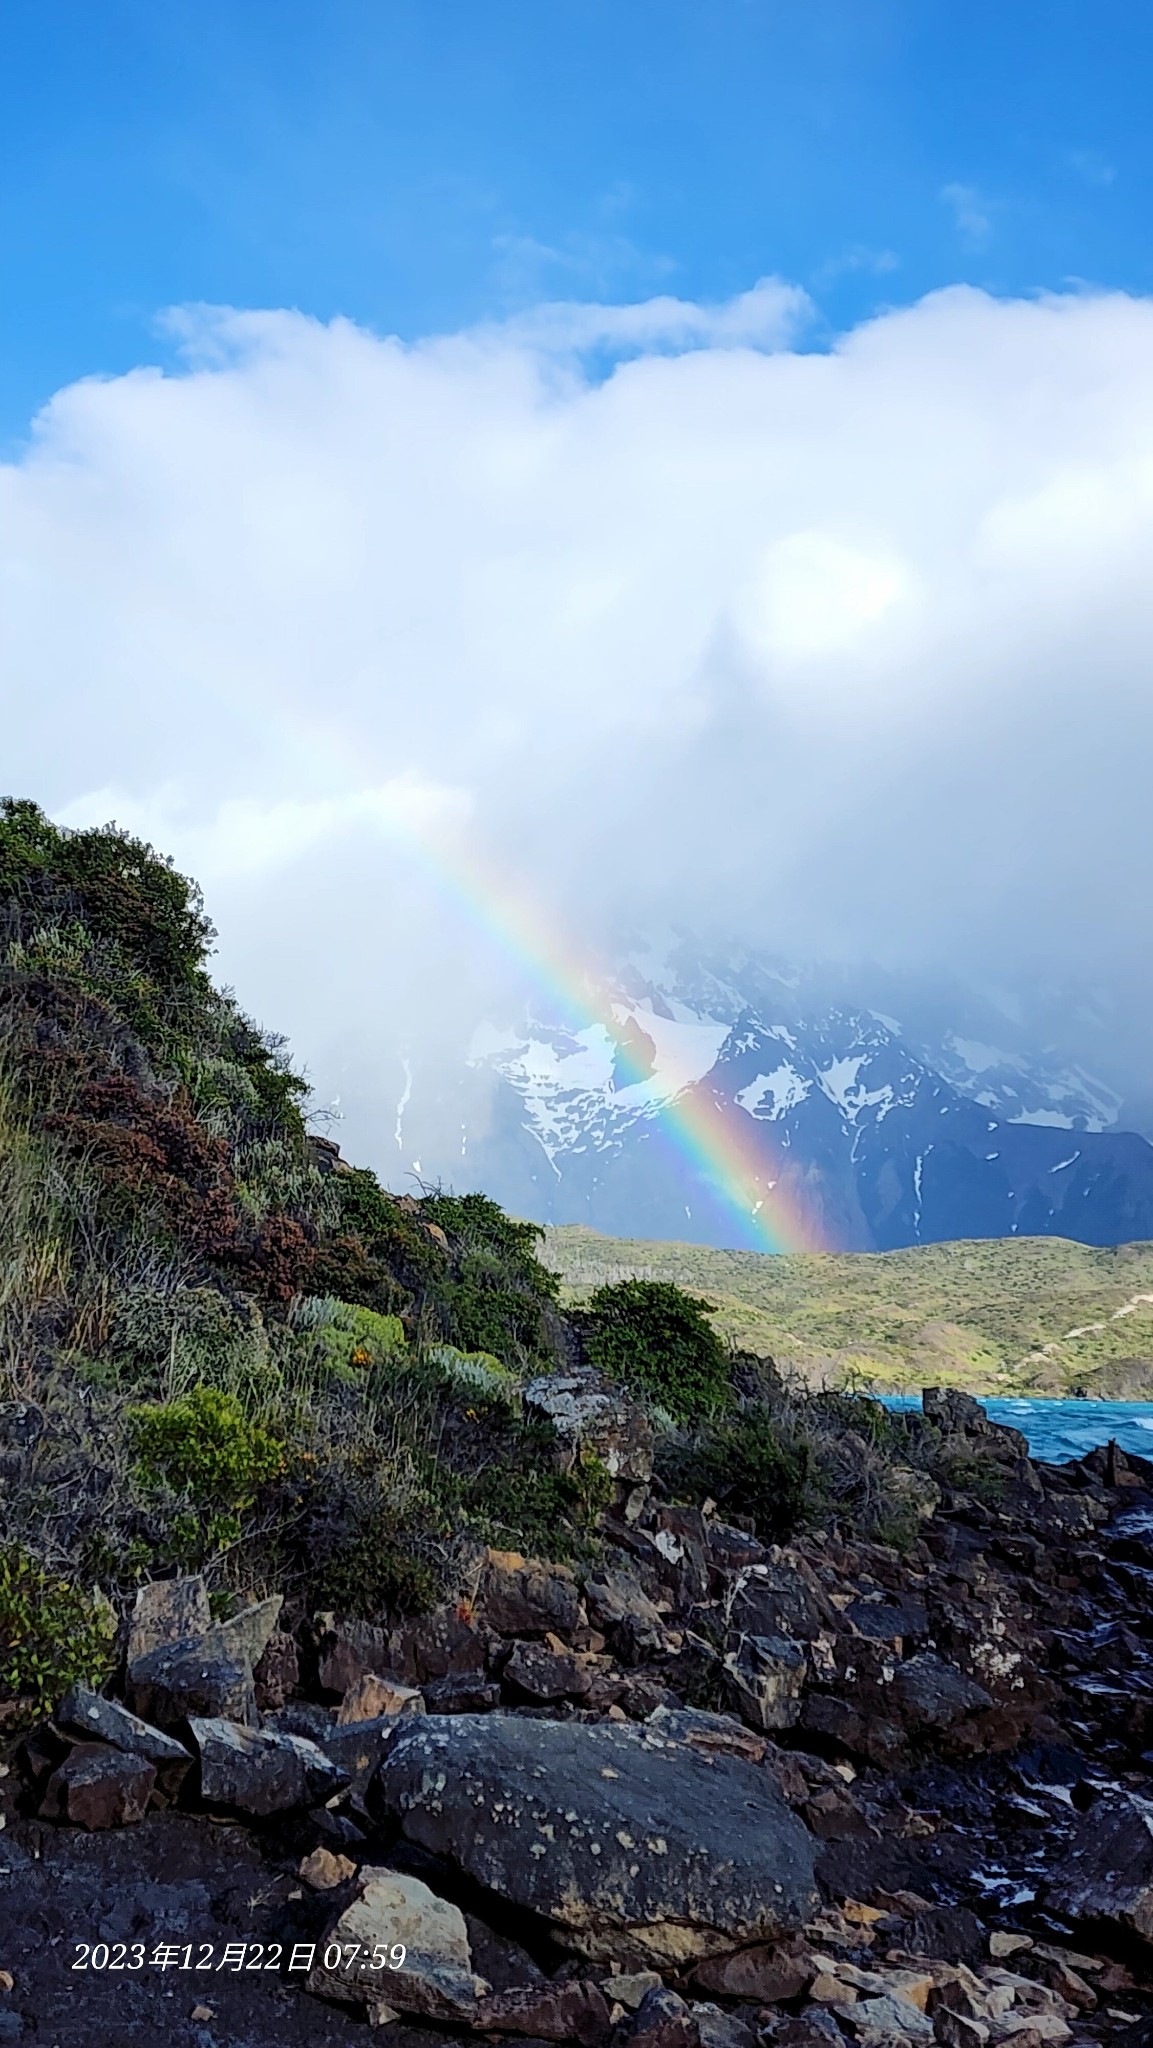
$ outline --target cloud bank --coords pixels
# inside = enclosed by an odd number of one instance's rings
[[[453,1064],[477,1009],[525,979],[467,896],[471,845],[583,947],[670,918],[789,951],[952,968],[1001,985],[1074,980],[1115,1004],[1118,1056],[1139,1081],[1150,989],[1153,697],[1153,303],[1111,293],[1004,302],[958,287],[828,340],[802,293],[770,279],[725,305],[547,306],[503,324],[409,344],[286,312],[186,311],[175,317],[182,366],[67,387],[38,418],[23,455],[0,471],[0,547],[5,783],[72,823],[117,816],[200,874],[221,933],[221,968],[253,1011],[290,1031],[321,1092],[348,1104],[350,1149],[373,1147],[387,1170],[399,1053],[415,1044]]]

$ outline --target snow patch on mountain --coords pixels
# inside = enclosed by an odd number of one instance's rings
[[[783,1064],[766,1075],[759,1075],[755,1080],[736,1092],[734,1100],[751,1115],[762,1120],[776,1120],[804,1100],[809,1093],[812,1083],[802,1078],[793,1067]]]

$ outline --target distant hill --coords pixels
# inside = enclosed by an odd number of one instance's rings
[[[672,1280],[709,1300],[721,1333],[812,1380],[896,1390],[945,1383],[974,1391],[1067,1394],[1081,1389],[1103,1398],[1153,1397],[1153,1243],[1136,1243],[1101,1249],[1054,1237],[946,1242],[879,1254],[771,1255],[686,1244],[610,1238],[583,1226],[548,1228],[542,1256],[562,1277],[567,1298],[580,1303],[597,1286],[629,1276]]]

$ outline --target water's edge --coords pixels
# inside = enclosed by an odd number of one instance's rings
[[[1014,1427],[1026,1436],[1031,1456],[1052,1463],[1068,1462],[1113,1439],[1125,1450],[1153,1459],[1153,1401],[1119,1401],[1010,1397],[978,1397],[991,1421]],[[882,1395],[884,1406],[901,1409],[921,1407],[919,1395]]]

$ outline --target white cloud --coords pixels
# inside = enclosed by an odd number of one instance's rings
[[[1108,991],[1136,1021],[1147,1003],[1153,830],[1144,769],[1153,739],[1148,560],[1153,534],[1153,303],[1114,294],[1003,302],[960,288],[865,323],[824,354],[796,346],[804,296],[767,283],[723,306],[559,307],[412,346],[288,313],[185,313],[186,368],[72,385],[44,411],[25,457],[0,472],[0,564],[6,784],[73,820],[119,815],[203,875],[222,936],[222,966],[253,1009],[294,1035],[325,1092],[351,1103],[363,1146],[391,1125],[397,1042],[453,1063],[491,986],[525,939],[512,898],[592,941],[611,917],[695,919],[796,948],[950,962],[1001,981],[1069,971]],[[503,900],[470,867],[469,833],[494,846],[512,880]]]
[[[940,197],[950,207],[958,234],[971,247],[978,247],[986,242],[991,232],[991,223],[987,203],[974,186],[959,182],[951,182],[942,188]]]

